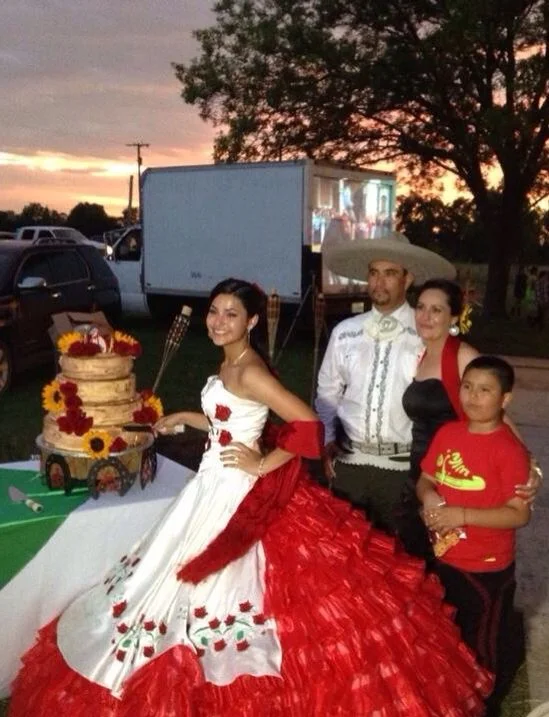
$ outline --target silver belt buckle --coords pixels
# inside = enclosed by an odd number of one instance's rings
[[[362,453],[370,455],[383,455],[381,451],[382,451],[382,444],[375,444],[364,442],[353,442],[353,446],[359,449]]]
[[[407,444],[402,444],[395,442],[383,443],[351,442],[353,448],[356,448],[364,454],[382,456],[394,456],[403,453],[409,453],[411,447]]]

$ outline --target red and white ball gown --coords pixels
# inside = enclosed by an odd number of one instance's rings
[[[36,644],[27,652],[13,688],[9,717],[278,717],[393,717],[468,717],[483,714],[483,698],[491,690],[492,676],[478,666],[451,619],[451,608],[442,602],[442,589],[435,576],[425,576],[422,563],[395,548],[394,540],[371,528],[361,514],[309,480],[298,456],[317,457],[321,446],[320,423],[300,422],[285,424],[278,432],[275,444],[297,455],[287,465],[256,480],[241,470],[223,467],[218,454],[232,439],[253,446],[264,432],[268,408],[228,392],[218,376],[210,377],[202,393],[203,410],[210,420],[209,444],[199,470],[158,523],[92,589],[77,597],[62,615],[39,632]]]

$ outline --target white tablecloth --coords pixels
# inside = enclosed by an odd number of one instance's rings
[[[72,512],[37,554],[0,592],[0,619],[2,627],[0,641],[0,697],[8,696],[11,683],[19,668],[21,655],[32,646],[37,630],[53,619],[79,594],[97,582],[110,566],[120,558],[166,510],[175,497],[193,474],[190,470],[166,458],[159,456],[157,478],[143,490],[136,483],[124,497],[113,494],[102,494],[98,500],[90,499]],[[38,464],[32,462],[10,463],[11,468],[36,469]]]

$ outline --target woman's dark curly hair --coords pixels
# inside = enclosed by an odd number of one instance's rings
[[[267,297],[258,285],[239,279],[229,278],[221,281],[211,291],[208,304],[210,305],[217,296],[221,294],[235,295],[241,301],[249,317],[256,315],[261,319],[265,317]]]
[[[450,310],[452,316],[459,316],[463,309],[463,292],[460,286],[455,282],[445,279],[435,279],[427,280],[417,291],[417,300],[419,300],[423,292],[430,289],[434,289],[439,290],[445,294]]]

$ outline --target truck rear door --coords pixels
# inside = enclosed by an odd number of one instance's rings
[[[275,288],[282,300],[297,302],[301,297],[304,200],[304,164],[283,163],[268,163],[159,168],[148,170],[143,175],[144,286],[146,293],[193,295],[206,295],[217,282],[229,276],[234,276],[259,283],[268,292]]]

